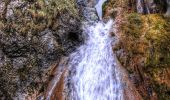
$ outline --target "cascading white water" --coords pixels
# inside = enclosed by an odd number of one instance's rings
[[[137,0],[137,6],[136,4],[137,8],[137,12],[139,13],[143,13],[144,11],[144,7],[142,6],[144,6],[141,0]]]
[[[102,7],[103,3],[107,1],[108,0],[99,0],[99,1],[95,7],[98,15],[99,19],[102,20]]]
[[[106,24],[105,24],[101,22],[96,23],[96,24],[86,28],[85,30],[89,37],[87,43],[79,48],[77,52],[73,53],[71,56],[71,69],[75,69],[75,74],[72,78],[72,79],[74,86],[73,95],[72,93],[73,100],[123,100],[123,92],[119,76],[119,72],[116,67],[116,62],[115,64],[111,46],[112,40],[109,36],[109,33],[112,26],[113,21],[111,20]]]
[[[143,14],[143,13],[150,14],[149,3],[149,1],[139,0],[137,0],[137,5],[136,3],[137,8],[137,12]],[[151,1],[150,0],[150,2],[151,2]]]
[[[72,89],[71,98],[73,100],[123,100],[123,91],[120,79],[120,77],[118,69],[116,68],[116,64],[114,60],[111,43],[112,45],[112,39],[109,35],[111,29],[113,25],[113,21],[111,20],[106,23],[106,24],[101,21],[97,22],[96,22],[92,25],[84,25],[84,31],[88,36],[88,38],[85,44],[78,48],[78,50],[70,56],[70,64],[69,62],[70,67],[69,68],[73,71],[75,71],[74,74],[71,79],[73,81],[71,82],[73,85]],[[99,5],[94,7],[98,7],[102,6],[102,4],[97,4]],[[98,13],[99,15],[99,19],[101,17],[101,13]],[[98,12],[101,12],[99,8]]]
[[[87,13],[87,17],[90,20],[86,20],[83,24],[83,28],[86,39],[85,43],[76,50],[76,52],[72,53],[69,58],[69,62],[67,63],[68,59],[62,60],[55,71],[55,76],[49,85],[45,96],[46,100],[54,100],[52,99],[58,100],[59,98],[63,100],[126,100],[141,100],[137,93],[134,89],[132,84],[130,83],[128,79],[128,75],[125,70],[121,69],[121,66],[113,54],[112,47],[112,43],[114,39],[110,36],[109,32],[115,32],[114,27],[111,27],[115,25],[113,20],[110,20],[106,23],[103,22],[101,18],[102,18],[101,9],[96,8],[100,21],[96,22],[95,17],[94,19],[90,17]],[[60,81],[64,83],[63,89],[56,90],[58,89],[58,83],[60,87]],[[96,13],[92,11],[95,8],[86,8],[87,11],[91,10],[90,14],[93,13],[92,15]],[[100,0],[97,7],[101,7],[103,2]],[[58,96],[56,93],[60,92],[61,94]],[[65,80],[61,79],[65,77],[66,77]],[[64,61],[65,63],[62,62]]]

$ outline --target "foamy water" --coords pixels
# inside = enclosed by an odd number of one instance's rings
[[[109,37],[110,30],[112,27],[113,23],[112,19],[105,24],[102,21],[100,22],[95,23],[95,25],[89,26],[85,29],[85,33],[89,34],[88,35],[88,39],[85,44],[78,49],[77,52],[73,53],[70,57],[71,57],[70,66],[72,70],[75,70],[75,75],[72,76],[73,89],[72,92],[72,100],[123,100],[123,93],[119,76],[119,72],[116,67],[116,64],[114,60],[111,43],[112,43],[112,41],[111,37]]]

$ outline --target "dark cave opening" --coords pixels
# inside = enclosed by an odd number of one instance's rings
[[[68,40],[75,41],[80,41],[79,36],[79,34],[75,32],[69,32],[68,35]]]

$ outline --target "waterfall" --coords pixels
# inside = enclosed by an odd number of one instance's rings
[[[137,10],[137,12],[141,14],[150,14],[150,9],[149,5],[152,3],[149,3],[154,1],[150,0],[148,1],[142,0],[137,0],[136,4],[137,2],[136,6]]]
[[[99,1],[95,7],[98,15],[99,19],[102,20],[102,7],[103,3],[107,1],[108,0],[99,0]]]
[[[95,8],[91,8],[92,6],[87,3],[87,6],[85,5],[84,13],[83,13],[86,19],[82,24],[83,33],[82,34],[85,39],[84,44],[79,47],[76,51],[72,53],[69,57],[63,58],[53,72],[54,78],[50,82],[43,98],[47,100],[142,100],[141,98],[130,81],[127,72],[123,69],[113,53],[112,44],[115,43],[113,37],[111,37],[110,32],[116,32],[116,29],[113,27],[116,27],[116,21],[111,19],[107,21],[109,22],[103,23],[101,13],[102,9],[96,8],[99,19],[97,22]],[[96,7],[101,7],[106,0],[100,1],[96,4],[101,6],[94,6]]]
[[[144,7],[142,6],[144,6],[141,0],[137,0],[137,6],[136,4],[137,8],[137,12],[139,13],[143,13],[144,11]]]
[[[167,7],[166,16],[170,16],[170,0],[166,0],[167,4]]]
[[[92,24],[87,24],[83,25],[84,27],[84,33],[87,34],[87,39],[85,42],[85,44],[78,48],[77,51],[70,55],[70,59],[69,68],[72,72],[71,79],[72,88],[71,93],[71,100],[123,100],[123,90],[122,88],[119,70],[117,69],[112,50],[112,40],[113,40],[110,36],[110,32],[114,22],[113,20],[109,20],[107,23],[101,22],[103,21],[95,22]],[[100,0],[96,6],[94,7],[99,7],[101,8],[96,8],[98,15],[100,19],[102,18],[101,9],[102,3],[107,0],[103,0],[105,1]]]
[[[105,24],[101,22],[100,22],[94,24],[96,25],[88,26],[85,30],[89,37],[86,43],[78,49],[78,51],[72,54],[71,57],[70,66],[72,70],[75,70],[75,75],[73,75],[72,80],[72,81],[74,85],[73,87],[72,100],[123,100],[123,91],[121,87],[121,84],[119,76],[119,71],[117,70],[112,51],[112,47],[111,46],[112,40],[109,36],[109,32],[112,27],[112,25],[113,21],[111,20]]]

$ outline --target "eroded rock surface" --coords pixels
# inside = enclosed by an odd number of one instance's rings
[[[46,82],[49,76],[48,71],[51,67],[50,66],[55,63],[59,61],[61,56],[67,55],[74,50],[76,46],[80,45],[83,41],[83,37],[81,36],[80,19],[78,12],[79,12],[77,8],[74,0],[67,1],[57,0],[58,1],[49,0],[45,2],[41,0],[1,0],[0,3],[0,99],[7,99],[9,100],[13,98],[20,99],[24,98],[29,95],[34,94],[34,99],[41,92],[43,92],[46,87]]]

